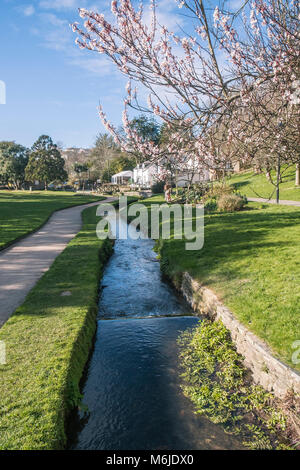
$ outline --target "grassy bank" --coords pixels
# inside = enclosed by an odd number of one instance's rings
[[[7,246],[17,239],[20,238],[37,229],[44,224],[54,211],[103,199],[103,197],[79,195],[66,192],[59,192],[43,191],[39,192],[17,191],[0,191],[0,250]]]
[[[58,449],[64,446],[66,439],[64,426],[66,415],[80,400],[78,384],[88,356],[96,326],[98,284],[104,264],[112,249],[111,241],[100,241],[96,236],[96,208],[92,207],[83,211],[83,228],[32,290],[22,305],[0,330],[0,340],[5,341],[7,353],[7,364],[0,366],[0,449]]]
[[[186,251],[184,240],[159,240],[158,245],[164,272],[173,279],[180,278],[182,273],[186,271],[203,284],[215,291],[221,301],[232,310],[238,319],[257,335],[268,343],[275,355],[294,368],[300,371],[300,364],[292,364],[293,342],[299,339],[300,323],[299,307],[300,303],[300,208],[251,203],[245,211],[230,213],[216,213],[205,216],[205,241],[203,249],[198,251]],[[160,195],[143,202],[147,204],[163,202]]]
[[[246,171],[232,176],[228,181],[229,184],[234,185],[237,190],[248,197],[272,198],[275,199],[276,197],[275,187],[268,181],[264,173],[257,175],[250,171]],[[280,200],[289,200],[300,201],[300,187],[295,187],[295,167],[290,167],[284,172],[282,184],[280,184]],[[272,173],[273,181],[277,180],[274,170]]]

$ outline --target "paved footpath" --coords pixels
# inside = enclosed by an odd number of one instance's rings
[[[267,203],[276,204],[276,200],[275,199],[271,199],[257,198],[252,198],[248,197],[247,199],[250,201],[256,202]],[[299,201],[281,200],[280,199],[279,204],[282,205],[296,206],[300,207],[300,203]]]
[[[109,198],[101,201],[74,207],[54,212],[48,222],[36,232],[19,241],[0,252],[0,328],[14,312],[18,306],[22,304],[26,296],[39,279],[49,268],[55,259],[64,249],[69,242],[80,230],[82,225],[81,212],[88,207],[115,200],[115,198]]]

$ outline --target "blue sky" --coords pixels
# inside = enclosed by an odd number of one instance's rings
[[[0,55],[1,59],[0,80],[5,82],[7,91],[6,105],[0,104],[0,140],[14,140],[29,147],[42,134],[48,134],[56,141],[62,142],[64,146],[91,147],[98,132],[106,132],[97,115],[97,106],[100,101],[110,120],[116,125],[121,124],[122,101],[125,94],[124,87],[127,81],[106,57],[95,52],[80,50],[75,44],[76,36],[68,25],[75,21],[81,21],[78,14],[78,7],[88,8],[111,16],[110,7],[110,0],[0,0]],[[184,19],[174,0],[158,0],[159,10],[159,22],[176,32],[184,25]],[[241,0],[227,1],[234,7],[241,5]],[[211,0],[212,7],[218,3]]]
[[[109,117],[115,124],[119,124],[126,80],[103,55],[81,50],[75,45],[75,36],[68,24],[80,20],[77,8],[82,7],[110,13],[110,0],[0,0],[0,29],[1,33],[0,52],[1,61],[0,79],[6,83],[7,94],[5,105],[0,105],[0,140],[14,140],[29,147],[42,134],[48,134],[56,141],[60,141],[66,146],[91,147],[97,134],[105,131],[97,115],[97,106],[100,100]],[[159,0],[164,21],[175,30],[178,17],[174,15],[175,2],[171,0]]]

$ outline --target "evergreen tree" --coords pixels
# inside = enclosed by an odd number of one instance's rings
[[[43,181],[46,189],[49,183],[55,181],[59,181],[61,182],[67,179],[67,173],[64,168],[65,162],[61,155],[61,154],[56,145],[49,136],[43,135],[33,144],[25,174],[28,181],[32,181],[36,180]]]

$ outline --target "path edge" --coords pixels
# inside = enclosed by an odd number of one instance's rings
[[[51,436],[40,445],[41,443],[33,438],[33,447],[29,450],[65,450],[67,442],[67,427],[69,418],[72,412],[77,410],[81,405],[81,400],[80,385],[84,371],[88,364],[89,358],[93,347],[97,326],[98,304],[101,292],[100,284],[105,266],[113,252],[113,242],[108,238],[102,241],[98,240],[98,246],[94,251],[97,261],[94,273],[95,275],[95,280],[92,286],[93,293],[90,298],[83,308],[82,312],[78,318],[79,325],[77,334],[73,339],[70,345],[70,353],[66,355],[62,369],[66,368],[66,374],[65,379],[60,388],[61,400],[53,401],[53,412],[55,416],[50,429]],[[49,272],[58,258],[64,255],[70,244],[69,242],[64,250],[57,256],[47,272],[43,274],[34,287],[30,290],[23,303],[19,306],[8,320],[3,326],[5,328],[9,321],[14,319],[23,312],[19,310],[28,301],[28,297],[32,292]],[[22,424],[19,430],[19,435],[11,447],[4,448],[0,434],[0,450],[28,450],[27,443],[22,434]],[[7,367],[11,367],[10,363],[0,366],[0,374]],[[85,226],[83,222],[81,228],[75,236],[74,239],[79,236]],[[82,220],[85,212],[93,207],[85,207],[81,213]],[[97,223],[96,214],[94,228],[91,233],[95,234]],[[2,337],[5,341],[5,329],[1,329]],[[43,433],[43,426],[37,417],[37,425],[41,426]],[[39,403],[35,411],[40,412]],[[26,437],[26,439],[31,437],[31,431]],[[36,431],[32,429],[32,435]],[[53,387],[55,385],[53,377]],[[42,384],[37,383],[37,387]]]
[[[77,204],[66,207],[64,207],[57,209],[50,213],[47,217],[42,223],[41,225],[25,233],[10,241],[6,244],[4,246],[0,247],[0,254],[4,252],[6,250],[12,247],[12,245],[16,244],[27,237],[37,232],[41,229],[48,223],[52,216],[61,211],[71,209],[76,207],[85,206],[89,204],[96,204],[98,201],[95,201],[91,202],[85,202],[81,204]],[[99,200],[99,202],[100,203],[106,199],[107,198],[103,198]]]

